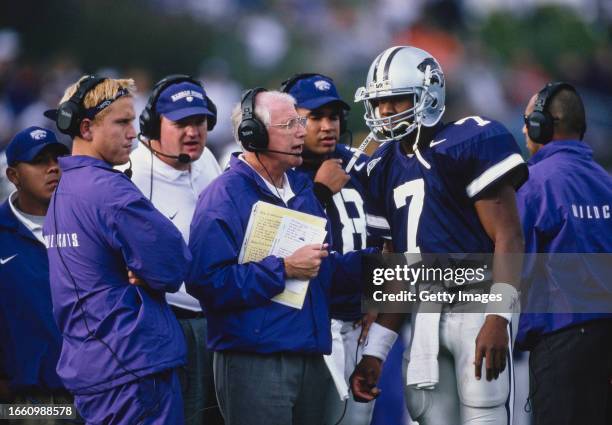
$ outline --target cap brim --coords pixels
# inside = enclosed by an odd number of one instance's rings
[[[336,97],[327,96],[329,97],[319,97],[302,102],[298,102],[296,106],[311,110],[317,109],[323,106],[331,104],[336,103],[340,105],[342,109],[349,110],[351,109],[347,103]]]
[[[216,116],[206,108],[201,106],[199,107],[195,107],[179,109],[171,112],[163,113],[161,115],[175,122],[188,117],[199,115]]]
[[[64,153],[69,155],[70,151],[67,146],[59,142],[50,142],[52,143],[47,143],[40,145],[35,146],[23,153],[18,160],[13,162],[24,162],[28,163],[33,161],[36,156],[45,149],[49,148],[51,147],[62,151]]]
[[[48,110],[47,110],[42,114],[46,117],[56,122],[58,111],[57,109],[50,109]]]

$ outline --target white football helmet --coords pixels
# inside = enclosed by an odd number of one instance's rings
[[[371,65],[367,76],[366,85],[357,89],[355,96],[355,102],[363,101],[366,109],[364,117],[366,124],[370,129],[377,141],[382,142],[393,140],[400,140],[409,134],[420,125],[431,127],[438,123],[445,111],[445,80],[441,67],[434,57],[424,50],[409,46],[396,46],[387,49],[376,58]],[[377,106],[371,104],[373,100],[394,96],[409,95],[413,95],[413,107],[389,117],[381,117]]]

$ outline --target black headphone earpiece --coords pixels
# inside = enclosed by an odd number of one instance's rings
[[[74,94],[66,101],[62,103],[58,106],[55,118],[56,124],[59,131],[72,137],[76,136],[80,134],[80,125],[85,115],[84,99],[88,92],[95,88],[99,84],[106,80],[105,78],[89,75],[79,83],[78,87]]]
[[[535,102],[534,109],[525,119],[525,123],[527,130],[527,134],[532,141],[539,144],[545,144],[551,141],[554,133],[554,118],[547,109],[549,103],[551,98],[562,89],[567,89],[576,92],[575,88],[571,84],[563,82],[552,82],[547,84],[538,94]]]
[[[204,88],[201,82],[188,75],[182,74],[174,74],[166,77],[156,83],[145,107],[141,113],[139,119],[140,133],[148,139],[159,139],[160,135],[161,119],[156,110],[156,103],[161,93],[170,85],[182,82],[190,82]],[[215,116],[207,116],[207,130],[212,132],[217,120],[217,110],[216,106],[210,98],[206,96],[207,107]]]
[[[322,74],[316,73],[298,73],[285,80],[281,83],[280,90],[285,93],[289,93],[291,89],[299,80],[316,76],[320,76],[328,79],[333,82],[333,79],[329,77]],[[347,126],[348,112],[344,108],[340,108],[339,121],[340,119],[340,135],[343,135],[347,130]]]
[[[265,124],[255,116],[255,99],[258,93],[267,91],[265,88],[257,87],[244,92],[241,99],[241,121],[238,127],[238,138],[245,150],[251,152],[265,152],[268,147],[268,133]]]

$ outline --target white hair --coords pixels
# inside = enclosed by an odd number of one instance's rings
[[[255,100],[254,116],[258,119],[268,128],[271,123],[270,105],[276,102],[285,102],[289,103],[294,107],[297,101],[289,94],[278,91],[265,91],[257,94]],[[242,120],[242,106],[239,102],[233,109],[231,117],[232,121],[233,133],[235,141],[240,145],[240,142],[238,136],[238,129]]]

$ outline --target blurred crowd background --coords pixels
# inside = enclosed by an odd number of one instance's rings
[[[447,111],[443,119],[449,121],[469,115],[481,115],[502,121],[513,133],[522,147],[523,110],[530,96],[550,80],[565,80],[575,85],[583,96],[587,107],[588,130],[585,139],[593,148],[597,160],[612,171],[612,1],[608,0],[175,0],[24,0],[18,1],[0,0],[0,152],[18,130],[34,124],[56,129],[41,112],[56,106],[65,88],[85,73],[97,73],[104,76],[135,78],[138,87],[137,114],[143,108],[153,83],[168,73],[188,73],[203,80],[206,91],[219,108],[218,126],[209,134],[208,145],[223,165],[223,158],[236,147],[231,137],[230,112],[243,89],[258,85],[274,89],[288,76],[300,72],[320,72],[333,77],[343,97],[351,104],[356,87],[363,86],[368,67],[378,53],[391,45],[410,44],[427,50],[439,60],[447,77]],[[354,145],[358,145],[366,134],[362,105],[354,104],[349,120]],[[4,200],[10,189],[2,168],[0,187],[0,200]]]

